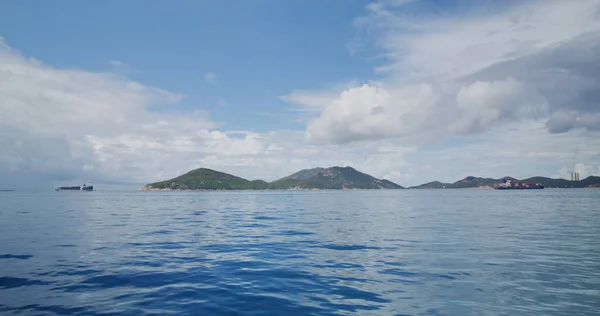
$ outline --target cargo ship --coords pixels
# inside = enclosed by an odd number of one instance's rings
[[[58,191],[93,191],[93,186],[87,186],[84,182],[84,184],[79,186],[75,186],[59,187],[54,190]]]
[[[543,185],[539,183],[534,184],[530,183],[514,182],[508,179],[505,179],[503,183],[495,185],[493,189],[500,190],[514,190],[535,189],[544,189]]]

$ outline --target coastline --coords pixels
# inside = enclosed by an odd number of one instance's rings
[[[136,190],[136,191],[149,192],[163,191],[164,192],[171,191],[175,192],[196,191],[369,191],[386,190],[390,191],[401,190],[406,190],[404,189],[395,189],[375,188],[371,189],[353,188],[331,189],[309,188],[294,188],[278,189],[274,188],[262,189],[182,189],[160,188],[147,188],[143,187]]]
[[[215,191],[371,191],[384,190],[391,191],[414,190],[486,190],[494,190],[494,187],[490,186],[479,186],[481,187],[463,188],[414,188],[392,189],[379,188],[373,189],[352,188],[332,189],[308,188],[295,188],[277,189],[273,188],[263,189],[181,189],[159,188],[144,188],[146,187],[139,188],[135,191],[146,192],[183,192],[208,191],[206,192]],[[600,189],[600,186],[589,186],[587,187],[574,188],[570,187],[565,188],[561,187],[547,187],[544,189]]]

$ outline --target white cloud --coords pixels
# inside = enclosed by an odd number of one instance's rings
[[[568,131],[575,128],[585,128],[589,130],[600,130],[600,113],[595,113],[591,114],[587,113],[579,113],[578,111],[560,110],[560,111],[553,113],[546,123],[546,125],[549,131],[555,133],[560,133]]]
[[[76,70],[57,69],[32,58],[28,58],[4,44],[0,51],[0,142],[0,187],[29,186],[40,185],[47,189],[51,185],[85,182],[105,183],[100,188],[112,183],[130,183],[133,187],[146,183],[173,177],[198,167],[213,168],[252,179],[259,178],[273,180],[303,168],[349,164],[380,177],[387,175],[389,168],[400,166],[399,150],[380,153],[381,158],[393,164],[375,164],[370,152],[378,150],[380,143],[376,142],[368,146],[339,146],[309,144],[304,139],[304,133],[300,131],[257,133],[241,131],[218,131],[205,112],[178,111],[177,104],[184,96],[138,83],[117,75]]]
[[[418,148],[414,152],[399,154],[401,163],[387,170],[387,174],[408,184],[436,180],[452,182],[467,175],[528,177],[536,175],[549,176],[560,166],[570,166],[574,143],[585,148],[577,154],[577,160],[587,168],[586,175],[597,174],[598,170],[592,167],[598,164],[600,117],[600,58],[600,0],[559,1],[526,1],[514,4],[483,2],[457,10],[428,12],[418,11],[428,7],[412,1],[394,3],[379,1],[366,6],[366,15],[357,19],[356,24],[364,38],[352,40],[353,49],[374,36],[385,62],[374,68],[384,79],[342,89],[293,91],[282,99],[312,113],[305,132],[311,140],[344,146],[378,143],[385,139],[394,144]],[[375,160],[368,163],[374,165],[386,160]]]
[[[328,91],[324,92],[320,92],[297,90],[293,90],[290,94],[279,97],[284,101],[301,106],[304,110],[322,110],[334,101],[337,96],[335,92]]]
[[[110,72],[115,75],[119,75],[124,77],[133,72],[134,68],[126,63],[122,61],[118,60],[110,60],[106,63],[110,66]]]
[[[228,103],[224,98],[223,100],[222,98],[218,100],[218,105],[222,107],[224,107],[228,105]]]
[[[575,172],[579,174],[579,179],[582,180],[590,176],[600,176],[600,165],[596,164],[597,165],[585,165],[580,163],[576,163],[572,168],[564,167],[559,170],[551,176],[554,178],[561,178],[571,180],[571,172]]]
[[[527,121],[509,123],[492,128],[489,132],[476,137],[470,136],[461,136],[453,137],[444,143],[422,147],[412,153],[403,155],[403,160],[409,165],[402,170],[409,174],[404,183],[417,184],[437,180],[444,182],[454,182],[466,176],[494,177],[513,176],[519,178],[525,178],[533,176],[558,177],[564,177],[564,174],[557,174],[556,170],[565,167],[572,170],[574,164],[581,164],[587,166],[598,166],[600,159],[599,151],[600,145],[600,138],[590,137],[584,131],[558,134],[551,134],[544,130],[544,121],[529,120]],[[589,167],[584,176],[599,175],[597,169]]]
[[[109,59],[108,64],[112,66],[119,67],[125,66],[127,65],[123,62],[118,60],[110,60]]]
[[[306,131],[276,131],[261,133],[215,130],[218,126],[202,111],[181,111],[176,104],[185,96],[158,88],[150,87],[115,74],[56,68],[21,54],[0,41],[0,186],[50,182],[86,181],[142,184],[175,176],[197,167],[213,168],[252,179],[273,180],[303,168],[350,165],[362,171],[406,185],[414,185],[433,180],[453,182],[467,175],[500,177],[507,175],[518,177],[564,175],[561,168],[571,169],[574,160],[583,175],[598,174],[600,145],[597,134],[600,124],[599,87],[600,21],[597,17],[600,1],[590,0],[529,2],[499,9],[472,13],[411,14],[418,2],[389,0],[369,6],[359,24],[368,36],[376,38],[386,62],[375,69],[383,79],[322,90],[295,90],[281,98],[295,105],[307,122]],[[206,73],[205,80],[213,85],[219,82],[216,73]]]
[[[440,137],[454,133],[481,133],[500,124],[533,119],[544,119],[549,132],[565,132],[572,129],[598,130],[600,111],[598,87],[600,83],[600,32],[600,0],[553,1],[533,1],[495,10],[475,11],[461,11],[459,16],[454,13],[413,13],[410,2],[407,10],[403,0],[396,4],[382,1],[367,6],[367,15],[358,19],[360,28],[370,28],[368,35],[379,34],[378,44],[388,62],[375,69],[387,75],[385,79],[365,85],[354,86],[341,92],[329,91],[294,91],[283,99],[317,113],[307,127],[307,134],[314,139],[336,143],[385,138],[418,136],[435,130]],[[420,92],[412,94],[416,86]]]
[[[157,118],[157,114],[146,110],[147,105],[166,105],[178,102],[183,97],[160,89],[148,87],[108,73],[93,73],[76,70],[61,70],[50,67],[32,58],[28,59],[6,46],[0,48],[0,95],[2,99],[0,106],[3,114],[0,118],[2,125],[26,130],[33,134],[40,133],[49,136],[63,133],[69,128],[80,131],[85,130],[99,130],[110,132],[113,127],[123,127],[128,117],[135,117],[143,122],[151,122]],[[52,118],[58,118],[61,124],[53,123]]]
[[[510,120],[527,119],[534,119],[541,116],[547,108],[545,99],[537,94],[534,89],[526,87],[524,83],[518,81],[512,78],[507,78],[506,80],[490,81],[477,81],[470,85],[462,87],[456,95],[456,104],[460,114],[458,120],[450,127],[457,132],[473,132],[485,130],[495,123],[504,119]]]
[[[205,75],[205,81],[211,84],[216,84],[218,80],[217,75],[215,73],[211,72],[207,72]]]
[[[344,143],[355,140],[378,139],[394,135],[399,136],[409,134],[428,126],[427,121],[432,105],[436,100],[436,96],[431,86],[426,84],[389,89],[366,84],[360,87],[349,89],[342,92],[339,97],[323,109],[319,117],[308,126],[307,133],[310,138],[338,143]]]
[[[429,15],[423,13],[412,15],[402,10],[394,11],[390,9],[366,17],[366,23],[386,30],[379,42],[391,63],[379,69],[391,72],[391,76],[417,75],[427,77],[446,77],[455,78],[473,73],[500,62],[520,58],[571,41],[584,34],[599,31],[598,0],[549,0],[524,2],[511,7],[494,10],[476,11],[461,11],[460,14],[434,12]],[[382,20],[382,13],[388,18]],[[502,6],[491,2],[487,4]]]
[[[238,139],[222,133],[209,131],[216,126],[203,111],[181,111],[175,106],[184,96],[164,90],[143,85],[123,77],[108,73],[97,73],[80,70],[68,70],[54,68],[32,58],[27,58],[2,42],[0,50],[0,145],[3,149],[0,153],[0,174],[4,175],[2,182],[12,183],[17,178],[24,178],[28,173],[41,182],[71,179],[119,182],[123,181],[142,182],[149,178],[154,179],[163,172],[172,174],[174,170],[181,171],[190,165],[191,156],[198,154],[194,160],[221,150],[236,156],[241,153],[252,153],[256,142],[251,135]]]

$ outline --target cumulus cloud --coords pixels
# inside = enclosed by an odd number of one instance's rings
[[[3,175],[1,182],[10,184],[29,175],[35,176],[38,181],[59,181],[64,179],[93,180],[99,182],[140,182],[160,178],[163,172],[172,175],[176,172],[183,172],[203,158],[216,153],[226,153],[231,156],[257,153],[263,147],[253,134],[249,133],[236,136],[212,130],[217,126],[203,111],[183,111],[178,109],[177,104],[184,96],[157,88],[147,86],[114,74],[55,68],[33,58],[28,58],[3,42],[0,48],[0,144],[3,149],[0,153],[0,170]]]
[[[366,15],[357,19],[358,28],[369,30],[368,36],[378,35],[377,42],[385,62],[374,69],[387,77],[378,82],[353,87],[337,93],[318,91],[313,94],[292,92],[286,99],[303,108],[317,109],[317,116],[307,125],[307,135],[316,140],[337,143],[417,135],[435,130],[440,137],[455,133],[483,133],[498,125],[534,119],[545,121],[547,130],[552,133],[563,133],[577,128],[596,132],[600,108],[598,101],[600,81],[600,0],[582,0],[568,1],[552,0],[548,1],[533,1],[509,5],[486,3],[498,6],[496,10],[462,10],[459,16],[452,10],[428,15],[417,2],[380,1],[367,6]],[[407,97],[406,90],[412,87],[428,87],[415,98]]]
[[[468,86],[461,87],[456,96],[456,105],[459,112],[458,120],[451,127],[454,131],[461,132],[476,132],[486,130],[495,123],[502,120],[534,119],[541,116],[545,112],[546,103],[545,99],[537,94],[534,89],[526,87],[527,86],[523,83],[511,78],[505,80],[491,81],[477,81]]]
[[[412,86],[404,86],[398,89],[389,90],[382,87],[366,84],[360,87],[349,89],[342,92],[337,99],[323,109],[319,117],[308,126],[307,135],[311,138],[329,141],[336,143],[344,143],[357,140],[386,138],[391,135],[401,135],[411,133],[428,125],[427,118],[430,114],[431,105],[436,101],[436,97],[430,85],[424,84]]]
[[[26,131],[31,134],[38,134],[47,136],[76,137],[80,134],[68,133],[69,130],[81,133],[91,133],[98,132],[113,134],[125,129],[131,129],[130,121],[132,117],[145,126],[156,124],[165,117],[146,109],[151,106],[166,106],[177,102],[183,97],[164,90],[145,86],[111,74],[86,72],[77,70],[61,70],[50,67],[32,58],[28,59],[5,45],[0,50],[0,109],[3,114],[0,118],[0,124],[4,127],[9,127]],[[187,121],[188,125],[192,121],[209,123],[203,113],[196,113]],[[168,120],[173,117],[172,113],[166,115]]]
[[[398,151],[380,153],[378,158],[395,164],[376,164],[369,152],[376,152],[383,143],[376,142],[368,146],[349,146],[342,148],[332,145],[316,145],[305,142],[303,131],[276,131],[265,133],[241,131],[220,131],[204,112],[179,110],[177,104],[184,96],[165,90],[148,86],[114,74],[55,68],[33,58],[28,58],[4,43],[0,50],[0,187],[5,188],[41,186],[47,189],[53,185],[86,182],[109,184],[127,184],[133,186],[173,177],[199,167],[213,168],[252,179],[257,178],[273,180],[301,169],[318,166],[351,165],[380,177],[386,176],[391,168],[399,167],[402,160],[398,156]]]
[[[141,184],[173,177],[197,167],[208,167],[250,178],[272,180],[303,168],[350,165],[362,171],[406,185],[414,185],[433,180],[453,182],[467,175],[499,177],[509,175],[517,177],[562,175],[561,168],[572,169],[574,143],[581,147],[575,160],[583,166],[582,175],[598,174],[600,110],[599,104],[600,38],[599,0],[507,2],[481,2],[500,6],[494,10],[424,13],[419,1],[382,0],[367,6],[366,15],[356,20],[367,39],[375,38],[380,54],[374,70],[381,79],[364,83],[344,83],[339,87],[323,90],[295,90],[280,98],[293,104],[307,122],[305,131],[275,131],[262,133],[218,130],[219,126],[204,112],[179,109],[178,104],[186,96],[136,82],[118,74],[56,68],[22,54],[0,41],[0,186],[49,182],[86,181]],[[205,80],[213,85],[219,82],[216,73],[206,73]]]

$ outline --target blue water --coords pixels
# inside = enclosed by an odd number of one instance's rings
[[[600,312],[600,189],[497,191],[489,190],[258,192],[96,192],[0,193],[0,313],[34,315],[54,314],[191,315],[595,315]]]

